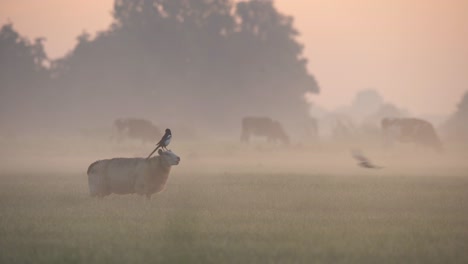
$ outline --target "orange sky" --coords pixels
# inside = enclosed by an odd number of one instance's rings
[[[410,109],[415,114],[433,113],[448,114],[454,110],[464,91],[468,90],[468,14],[468,0],[307,0],[276,0],[277,5],[283,12],[293,15],[296,19],[296,26],[302,34],[300,41],[306,45],[305,55],[310,59],[309,68],[321,85],[322,93],[315,98],[319,104],[329,109],[341,105],[348,104],[357,91],[368,88],[375,88],[388,100]],[[0,23],[6,23],[10,19],[21,34],[31,37],[46,36],[46,49],[52,58],[60,57],[73,47],[76,36],[84,30],[91,32],[106,29],[111,20],[110,13],[114,0],[0,0]]]

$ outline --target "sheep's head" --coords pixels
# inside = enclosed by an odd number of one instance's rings
[[[170,150],[164,151],[160,149],[158,151],[159,156],[170,166],[177,165],[178,165],[180,161],[180,157],[175,154]]]

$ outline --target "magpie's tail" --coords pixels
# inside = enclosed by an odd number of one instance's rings
[[[155,152],[162,146],[160,145],[159,143],[156,147],[149,155],[146,159],[149,159],[154,153]]]

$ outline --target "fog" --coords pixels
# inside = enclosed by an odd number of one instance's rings
[[[3,25],[0,34],[1,56],[0,138],[6,144],[2,151],[4,157],[46,156],[49,152],[62,157],[67,152],[71,159],[96,154],[101,149],[109,156],[121,155],[126,156],[143,155],[151,150],[152,144],[120,135],[115,126],[115,121],[120,118],[133,118],[145,120],[161,131],[170,126],[174,134],[173,148],[199,143],[196,153],[201,153],[200,147],[220,143],[240,147],[241,120],[248,116],[269,118],[280,123],[291,140],[290,145],[270,144],[260,137],[250,144],[265,144],[273,149],[268,154],[284,149],[293,153],[303,148],[313,151],[317,148],[340,150],[343,155],[353,146],[359,148],[363,145],[379,146],[382,135],[381,120],[386,117],[415,117],[430,121],[443,141],[450,146],[459,141],[464,142],[466,133],[465,122],[466,110],[463,106],[449,116],[417,116],[396,101],[389,101],[375,89],[363,88],[345,105],[330,110],[318,104],[321,90],[326,90],[308,69],[308,61],[304,56],[304,45],[298,41],[299,33],[295,27],[293,17],[282,13],[269,1],[236,2],[222,1],[216,2],[116,1],[112,12],[113,22],[108,28],[94,35],[84,32],[77,37],[77,45],[61,58],[50,59],[45,51],[43,38],[28,39],[15,29],[14,22]],[[154,133],[154,144],[159,140],[160,134]]]
[[[399,99],[381,90],[380,86],[391,87],[399,77],[379,67],[368,73],[385,76],[385,82],[361,87],[350,95],[346,87],[341,91],[328,80],[323,83],[312,66],[293,17],[278,10],[272,1],[252,1],[115,0],[112,11],[112,24],[95,34],[84,31],[78,35],[76,44],[65,55],[52,59],[45,48],[45,38],[29,38],[10,21],[0,27],[0,229],[0,263],[153,263],[249,263],[253,262],[290,263],[381,263],[404,262],[426,263],[467,262],[466,250],[468,187],[468,90],[453,106],[454,112],[447,114],[438,106],[433,106],[433,115],[420,115],[410,103],[428,99],[409,90]],[[146,161],[140,159],[94,162],[119,157],[148,157],[167,128],[172,129],[171,153],[156,152],[159,157]],[[333,79],[347,83],[340,69],[333,67]],[[337,105],[324,104],[323,95],[335,97]],[[404,76],[418,79],[422,76],[406,70]],[[358,70],[350,66],[347,75],[358,74]],[[437,78],[425,75],[424,83]],[[145,196],[129,195],[143,190]],[[372,52],[361,57],[373,57]]]

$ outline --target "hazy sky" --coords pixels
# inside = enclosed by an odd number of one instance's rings
[[[296,17],[296,26],[302,34],[300,41],[306,45],[305,56],[310,59],[309,68],[320,84],[322,91],[315,99],[318,104],[330,108],[349,103],[356,92],[363,89],[373,88],[379,91],[386,99],[411,110],[415,114],[437,113],[446,114],[452,112],[463,94],[468,88],[468,0],[286,0],[276,0],[279,10]],[[49,55],[53,58],[61,56],[71,49],[75,43],[76,36],[85,30],[91,33],[106,29],[111,21],[112,0],[0,0],[0,24],[11,20],[19,32],[31,38],[42,36],[47,38],[46,47]]]

